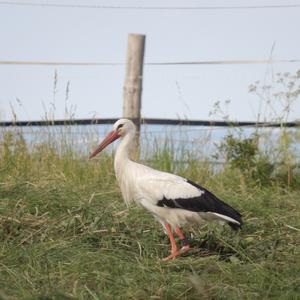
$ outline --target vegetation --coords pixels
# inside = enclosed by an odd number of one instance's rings
[[[193,241],[194,251],[169,263],[160,260],[168,255],[169,243],[160,226],[151,215],[136,206],[128,210],[123,202],[115,180],[111,155],[103,153],[98,159],[91,161],[82,158],[68,148],[58,152],[55,145],[45,143],[28,148],[21,134],[6,132],[1,138],[0,158],[0,299],[296,299],[300,299],[300,279],[299,275],[300,261],[300,187],[297,183],[297,172],[293,177],[293,186],[286,181],[281,181],[275,176],[269,179],[259,173],[248,173],[243,170],[257,167],[260,154],[254,140],[242,141],[229,136],[220,151],[228,154],[228,167],[214,175],[206,163],[201,163],[191,155],[179,169],[174,164],[174,154],[167,144],[153,156],[152,165],[163,170],[172,170],[204,186],[242,212],[245,224],[240,232],[232,232],[229,228],[212,225],[196,226],[187,226],[185,230]]]
[[[300,299],[300,183],[299,160],[299,129],[292,131],[282,127],[277,132],[278,139],[274,139],[272,132],[256,130],[253,135],[244,135],[243,131],[232,129],[217,147],[216,157],[224,161],[224,168],[212,169],[209,161],[200,161],[200,147],[195,151],[189,148],[178,149],[172,139],[146,144],[143,150],[149,164],[158,169],[177,173],[198,183],[211,190],[242,213],[244,221],[243,229],[236,233],[225,227],[215,225],[187,226],[185,230],[193,245],[193,250],[184,257],[168,262],[160,260],[169,254],[169,242],[160,225],[147,212],[135,206],[128,209],[123,202],[115,180],[112,155],[103,153],[94,161],[87,161],[71,127],[65,126],[54,134],[51,130],[39,133],[38,143],[26,142],[22,133],[14,128],[0,132],[0,300],[23,299],[52,300],[91,299]],[[260,98],[258,121],[286,122],[300,92],[300,71],[292,75],[288,73],[274,75],[274,84],[268,85],[257,82],[249,87],[249,91]],[[55,72],[54,81],[53,102],[50,108],[45,108],[45,119],[50,120],[54,118],[58,76]],[[74,115],[74,107],[69,107],[69,82],[66,88],[65,113],[71,120]],[[92,129],[81,133],[84,147],[88,147],[93,135]],[[213,113],[229,119],[227,112],[217,101]],[[225,101],[227,107],[231,101]]]

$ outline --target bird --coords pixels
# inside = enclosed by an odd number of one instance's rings
[[[93,158],[110,144],[119,138],[121,140],[115,153],[114,162],[114,167],[116,178],[120,188],[123,198],[127,206],[134,202],[148,211],[161,223],[165,232],[169,236],[171,248],[170,254],[162,260],[167,261],[171,260],[187,252],[192,248],[190,243],[183,233],[182,228],[184,225],[192,223],[202,223],[216,221],[222,224],[226,223],[234,230],[240,229],[243,223],[241,214],[232,207],[221,200],[212,193],[203,187],[189,180],[177,175],[157,170],[136,162],[130,158],[134,150],[135,144],[136,127],[130,119],[120,119],[113,124],[112,130],[103,140],[90,155],[89,159]],[[176,234],[181,242],[182,246],[179,250],[173,234]]]

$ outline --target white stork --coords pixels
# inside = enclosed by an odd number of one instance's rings
[[[236,230],[241,227],[242,223],[241,214],[230,206],[219,199],[206,189],[186,179],[176,175],[159,171],[135,162],[129,158],[134,146],[134,140],[136,129],[132,121],[125,119],[120,119],[113,125],[113,129],[106,137],[90,156],[90,160],[111,143],[121,137],[121,141],[116,152],[114,162],[114,167],[117,180],[121,189],[122,195],[127,205],[134,201],[153,214],[156,219],[162,224],[169,237],[171,244],[171,254],[163,260],[173,259],[191,249],[190,245],[180,228],[183,225],[190,222],[198,223],[216,221],[223,223],[227,223],[231,228]],[[178,250],[173,234],[174,231],[183,244],[182,248]]]

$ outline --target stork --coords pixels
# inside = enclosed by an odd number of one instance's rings
[[[116,151],[114,161],[114,167],[117,180],[119,184],[124,201],[128,205],[134,202],[149,211],[162,225],[170,240],[171,246],[171,254],[164,259],[166,261],[177,257],[191,249],[190,244],[180,228],[187,223],[199,223],[215,221],[222,223],[227,223],[232,229],[236,230],[240,228],[242,224],[241,214],[236,210],[222,201],[206,189],[195,183],[182,177],[169,173],[156,170],[144,165],[138,163],[130,159],[130,155],[134,149],[134,139],[136,131],[135,125],[131,120],[125,119],[120,119],[113,125],[113,129],[92,153],[89,158],[93,158],[105,148],[114,141],[120,138],[121,141]],[[182,243],[182,248],[178,250],[176,242],[173,235],[174,231]]]

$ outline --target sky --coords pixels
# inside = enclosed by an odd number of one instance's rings
[[[241,60],[300,60],[300,0],[220,1],[141,0],[137,1],[65,0],[58,1],[50,0],[0,1],[0,37],[1,41],[0,54],[0,61],[92,62],[115,63],[125,63],[128,34],[133,33],[146,35],[145,63],[155,62]],[[249,92],[249,85],[257,81],[267,85],[277,85],[273,82],[274,74],[288,72],[295,74],[300,68],[300,61],[293,63],[276,63],[270,64],[155,66],[146,64],[144,68],[142,102],[142,116],[156,118],[221,119],[227,114],[230,119],[239,121],[257,120],[258,113],[268,115],[268,107],[259,96]],[[12,120],[15,115],[18,120],[37,120],[45,118],[46,114],[58,119],[71,115],[75,118],[89,118],[93,117],[106,118],[122,116],[122,97],[125,72],[125,65],[111,66],[52,66],[8,65],[0,64],[0,120]],[[174,7],[209,7],[247,6],[251,5],[268,5],[299,4],[299,7],[284,8],[244,9],[113,9],[104,8],[99,6]],[[289,120],[300,119],[300,98],[291,109]],[[66,4],[66,7],[16,5],[17,3],[54,4]],[[217,101],[219,101],[223,112],[211,114]],[[281,107],[274,104],[275,109],[280,113]],[[93,7],[79,7],[83,4]]]

